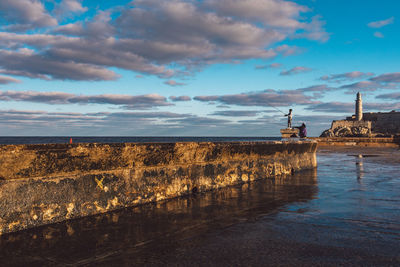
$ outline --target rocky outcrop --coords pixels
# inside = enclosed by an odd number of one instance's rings
[[[372,126],[370,121],[360,120],[362,121],[350,120],[336,120],[332,122],[331,127],[330,129],[324,131],[320,136],[321,137],[368,137],[371,133]]]
[[[328,129],[323,132],[320,136],[321,137],[368,137],[371,130],[367,127],[359,126],[352,126],[354,127],[348,126],[339,126],[339,127]]]

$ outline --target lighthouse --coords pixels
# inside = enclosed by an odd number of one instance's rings
[[[355,111],[356,119],[357,121],[361,121],[363,116],[362,105],[362,101],[360,92],[358,92],[357,95],[356,103],[355,107]]]

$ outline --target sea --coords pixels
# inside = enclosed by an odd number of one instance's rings
[[[212,136],[208,137],[184,136],[162,136],[156,137],[134,136],[0,136],[0,144],[56,144],[69,143],[71,139],[73,143],[150,143],[154,142],[161,143],[188,142],[220,142],[243,141],[278,141],[282,139],[279,137],[218,137]]]

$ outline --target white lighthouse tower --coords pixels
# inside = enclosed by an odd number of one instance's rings
[[[356,119],[357,121],[361,121],[363,116],[362,103],[361,95],[359,91],[357,94],[356,104],[355,107],[355,111]]]

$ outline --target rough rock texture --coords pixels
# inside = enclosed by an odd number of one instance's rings
[[[331,125],[331,128],[324,131],[320,136],[321,137],[368,137],[371,133],[371,122],[369,121],[362,121],[340,120],[336,120],[338,121],[333,121]]]
[[[320,136],[321,137],[368,137],[370,132],[370,130],[366,127],[360,127],[362,126],[356,127],[351,127],[345,126],[343,127],[339,127],[332,129],[328,129],[323,132]]]
[[[126,207],[175,197],[199,191],[204,191],[258,179],[289,175],[297,171],[316,168],[316,142],[261,142],[191,143],[110,144],[82,144],[18,145],[0,145],[0,234],[24,229],[32,227],[105,212]]]

